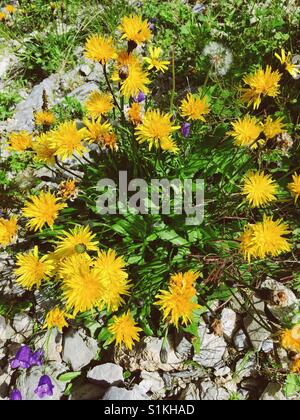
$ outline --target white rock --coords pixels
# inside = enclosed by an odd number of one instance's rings
[[[245,357],[241,359],[237,362],[235,372],[236,374],[240,379],[249,377],[257,373],[257,365],[256,358],[255,354],[251,353],[248,353]]]
[[[272,304],[267,304],[268,309],[269,309],[273,316],[280,320],[284,319],[288,316],[297,308],[299,308],[299,301],[295,295],[291,290],[281,283],[277,281],[270,278],[268,278],[263,282],[261,287],[266,288],[272,290],[274,294],[273,298],[275,302]]]
[[[231,371],[229,367],[228,366],[224,366],[219,368],[214,371],[214,375],[217,377],[223,377],[229,375]]]
[[[124,380],[123,375],[123,368],[113,363],[106,363],[101,365],[96,366],[89,371],[87,375],[87,379],[100,385],[107,386],[119,385],[123,383]]]
[[[235,312],[232,309],[228,308],[224,308],[221,315],[221,322],[223,329],[224,337],[229,340],[231,340],[235,329],[236,327],[237,316]]]
[[[176,356],[180,358],[182,357],[187,358],[191,355],[192,347],[192,343],[189,341],[184,337],[182,337],[180,341],[176,346],[175,350]]]
[[[5,321],[7,320],[2,316],[0,316],[0,340],[4,341],[4,342],[9,340],[16,334],[10,325],[9,321]]]
[[[256,351],[261,351],[262,343],[270,337],[271,333],[265,326],[269,324],[268,320],[266,317],[264,310],[264,306],[265,306],[264,302],[254,297],[254,306],[256,310],[247,316],[244,320],[244,326],[247,332],[250,339],[251,343]]]
[[[178,400],[200,400],[200,393],[199,389],[196,384],[192,383],[191,383],[186,386],[186,387],[180,394],[178,397]]]
[[[28,338],[32,335],[34,326],[34,322],[32,318],[26,314],[19,313],[14,316],[13,323],[13,327],[16,332],[26,338]]]
[[[103,400],[150,400],[150,398],[141,390],[139,388],[136,384],[132,390],[128,390],[124,388],[120,388],[113,386],[108,389],[104,395],[102,399]]]
[[[236,349],[236,350],[241,351],[247,350],[249,347],[248,339],[243,330],[241,328],[236,334],[234,337],[233,342]]]
[[[9,385],[10,383],[11,377],[7,369],[1,369],[1,366],[0,369],[0,398],[4,399],[5,398],[8,396]]]
[[[165,394],[165,385],[163,380],[159,374],[158,372],[152,372],[142,371],[140,376],[142,380],[139,384],[140,389],[144,389],[144,393],[150,392],[155,395],[158,396],[163,397]]]
[[[269,383],[260,398],[260,400],[286,400],[282,391],[281,390],[281,385],[277,383]]]
[[[55,362],[61,362],[62,346],[62,341],[63,335],[55,328],[51,329],[53,330],[47,332],[41,336],[37,337],[38,338],[34,341],[35,349],[43,349],[48,361]]]
[[[64,362],[69,363],[74,371],[79,370],[90,363],[94,359],[96,355],[98,350],[98,346],[97,341],[92,338],[86,336],[84,331],[80,330],[76,331],[72,330],[69,330],[64,337],[63,354],[62,358]]]
[[[203,400],[228,400],[230,395],[224,388],[217,385],[213,382],[209,380],[204,380],[200,385],[200,399]]]
[[[201,366],[206,367],[215,367],[219,363],[226,358],[227,349],[227,345],[223,337],[220,337],[214,334],[210,334],[206,326],[201,325],[199,326],[200,348],[200,353],[193,356],[193,360],[200,364]]]
[[[267,339],[269,340],[265,340],[262,344],[262,348],[261,349],[264,353],[268,353],[274,350],[274,344],[272,340],[271,339]]]

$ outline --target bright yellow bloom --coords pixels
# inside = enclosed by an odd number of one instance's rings
[[[131,106],[128,110],[128,119],[135,125],[137,125],[141,123],[142,121],[142,105],[136,102],[133,102]]]
[[[42,125],[43,126],[50,126],[54,124],[55,120],[55,116],[52,112],[48,111],[39,111],[34,114],[35,122],[35,124],[38,126]]]
[[[65,311],[60,309],[59,307],[55,307],[47,313],[43,327],[49,329],[56,328],[62,333],[63,328],[68,326],[69,325],[66,319],[67,318],[72,318],[74,317],[70,315],[65,312]]]
[[[10,134],[9,137],[9,141],[10,149],[17,152],[22,152],[32,147],[32,144],[33,140],[32,136],[29,132],[25,131],[20,131],[19,133],[15,132]]]
[[[240,239],[241,242],[240,249],[246,259],[250,261],[252,257],[263,259],[269,256],[275,257],[284,252],[288,252],[291,250],[291,246],[287,239],[282,236],[289,234],[290,232],[286,223],[284,223],[280,220],[273,221],[271,217],[264,216],[263,221],[252,225],[246,225],[244,233]]]
[[[113,336],[113,341],[116,340],[116,345],[120,347],[124,344],[127,349],[131,350],[134,345],[134,341],[140,341],[139,332],[143,330],[135,325],[137,325],[130,311],[120,316],[114,316],[111,324],[108,328],[109,332],[111,332]]]
[[[70,158],[75,154],[82,155],[86,150],[85,146],[81,143],[85,135],[85,129],[79,129],[78,131],[75,121],[68,121],[61,124],[52,134],[52,139],[50,143],[50,146],[56,149],[55,155],[59,157],[63,160]]]
[[[65,258],[70,256],[84,253],[88,251],[98,251],[98,244],[95,240],[96,235],[91,232],[89,226],[76,226],[75,228],[70,230],[69,232],[65,231],[63,232],[63,236],[58,237],[57,247],[55,251],[55,255],[60,258]]]
[[[153,146],[157,147],[163,147],[164,143],[170,141],[172,133],[180,128],[180,126],[176,126],[172,124],[171,119],[171,114],[166,114],[160,113],[160,111],[155,109],[146,111],[144,116],[143,121],[135,130],[137,141],[140,143],[149,142],[149,151]]]
[[[107,121],[101,123],[101,117],[99,117],[96,121],[93,117],[91,122],[87,119],[83,119],[85,120],[83,122],[86,127],[85,134],[85,140],[89,141],[91,143],[95,143],[99,144],[103,143],[104,136],[112,132],[112,128],[111,124]]]
[[[18,220],[17,217],[13,216],[8,220],[4,219],[5,218],[0,218],[0,247],[4,247],[4,248],[12,244],[14,241],[16,237],[18,229],[18,223],[17,225]]]
[[[170,61],[164,61],[160,60],[160,55],[161,57],[162,52],[161,48],[157,47],[150,47],[149,50],[149,57],[145,57],[144,59],[145,61],[148,65],[148,70],[150,70],[154,69],[158,71],[160,71],[164,73],[170,63]]]
[[[185,99],[181,102],[180,111],[181,109],[181,116],[185,117],[189,120],[200,120],[204,122],[205,122],[205,120],[204,115],[208,114],[210,111],[210,109],[208,105],[207,97],[200,98],[192,95],[190,92]]]
[[[299,357],[293,361],[291,365],[291,371],[295,373],[300,374],[300,359]]]
[[[50,277],[54,267],[52,262],[48,259],[46,255],[40,258],[37,245],[33,250],[28,253],[24,254],[18,254],[17,259],[15,273],[17,277],[16,281],[24,288],[30,290],[35,286],[39,288],[42,282],[46,280]]]
[[[79,191],[77,187],[77,182],[74,180],[69,180],[65,181],[62,181],[59,185],[59,189],[58,196],[62,198],[64,200],[69,200],[73,201],[77,198]]]
[[[108,114],[113,108],[113,99],[111,95],[106,93],[101,93],[98,91],[93,91],[89,96],[84,105],[85,105],[86,108],[88,113],[91,117],[96,118],[100,117],[100,116]]]
[[[249,202],[252,207],[262,207],[276,199],[275,195],[277,191],[278,186],[272,179],[270,175],[265,175],[264,172],[255,172],[257,173],[251,171],[246,175],[243,188],[242,194],[246,195],[246,198]]]
[[[107,37],[95,34],[90,36],[87,40],[85,46],[85,52],[84,54],[86,58],[99,62],[104,65],[117,57],[116,51],[111,37]]]
[[[148,22],[146,20],[142,20],[141,16],[136,15],[134,16],[132,15],[128,17],[123,17],[120,24],[119,29],[123,35],[122,34],[122,39],[126,39],[128,41],[132,41],[136,44],[139,45],[144,42],[148,41],[152,37]]]
[[[155,304],[160,307],[160,309],[163,313],[163,320],[166,320],[177,328],[180,320],[182,324],[186,325],[192,321],[194,311],[200,307],[200,305],[196,303],[197,301],[195,285],[196,281],[199,276],[199,273],[191,271],[184,273],[179,273],[172,276],[169,282],[169,286],[168,290],[160,290],[160,293],[155,297],[158,299]]]
[[[50,166],[54,166],[55,164],[55,157],[56,149],[53,145],[53,137],[52,139],[53,133],[51,132],[47,132],[49,133],[43,133],[35,139],[32,146],[33,150],[35,153],[35,159],[36,161],[44,163]]]
[[[121,94],[127,98],[127,99],[131,97],[137,96],[140,91],[147,95],[149,90],[147,86],[150,82],[148,77],[148,73],[143,70],[142,65],[136,58],[131,58],[127,66],[125,66],[126,70],[126,78],[121,80]],[[132,53],[130,56],[133,57]]]
[[[99,303],[101,307],[106,306],[109,311],[116,311],[124,302],[122,295],[129,295],[129,290],[131,286],[128,281],[128,275],[124,269],[125,263],[122,257],[117,257],[115,251],[110,248],[107,252],[103,251],[99,252],[98,257],[95,262],[94,267],[96,271],[98,271],[102,283],[104,288],[103,294]]]
[[[12,14],[16,13],[17,10],[15,6],[11,5],[8,5],[4,7],[4,10],[8,13]]]
[[[263,96],[267,96],[274,97],[278,96],[280,87],[279,82],[282,76],[278,71],[272,71],[271,66],[267,66],[265,71],[260,68],[253,74],[248,75],[243,78],[245,83],[251,87],[243,89],[242,101],[249,103],[248,104],[249,107],[252,103],[254,109],[258,108],[261,102]]]
[[[37,196],[31,195],[29,198],[30,201],[25,202],[25,204],[22,210],[25,217],[31,219],[27,224],[28,228],[35,231],[40,230],[46,225],[52,228],[60,210],[61,210],[67,206],[63,203],[59,203],[57,198],[50,192],[42,192]]]
[[[281,346],[285,348],[287,350],[292,351],[298,353],[300,353],[300,324],[296,324],[292,329],[285,329],[281,334]]]
[[[295,203],[296,203],[300,195],[300,174],[299,176],[296,172],[292,177],[293,178],[293,182],[288,184],[288,187],[290,191],[295,197]]]
[[[239,118],[235,122],[231,123],[233,130],[226,133],[234,138],[234,145],[241,147],[248,147],[253,148],[257,147],[257,141],[262,131],[262,128],[257,119],[248,115],[242,118],[244,119]]]
[[[286,54],[284,49],[281,49],[281,55],[280,55],[277,53],[275,53],[275,56],[285,68],[287,72],[289,72],[292,77],[295,78],[300,74],[300,70],[298,65],[292,63],[292,56],[291,52],[289,52]]]
[[[108,133],[103,135],[103,143],[104,147],[109,148],[112,150],[117,150],[118,148],[117,142],[117,138],[115,133]]]
[[[0,11],[0,22],[2,22],[6,20],[7,20],[7,14]]]
[[[79,312],[84,312],[92,309],[98,306],[98,304],[103,294],[103,287],[98,271],[93,269],[91,266],[92,263],[87,254],[76,254],[66,259],[61,263],[60,274],[62,281],[62,287],[63,297],[66,302],[66,309],[68,310],[73,309],[73,314],[75,315]]]
[[[285,124],[282,123],[283,118],[278,118],[274,120],[269,116],[268,116],[265,121],[263,125],[263,131],[267,139],[271,139],[280,134],[284,133],[285,131]]]
[[[160,146],[163,151],[165,151],[170,152],[175,154],[178,153],[179,149],[177,145],[173,139],[169,137],[170,138],[163,138],[160,143]]]

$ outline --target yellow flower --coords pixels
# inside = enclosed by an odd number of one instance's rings
[[[148,70],[150,70],[154,69],[158,71],[160,71],[164,73],[170,63],[170,61],[164,61],[160,60],[160,55],[161,57],[162,52],[161,48],[157,47],[150,47],[149,50],[150,57],[145,57],[144,59],[145,61],[148,65]]]
[[[113,341],[116,340],[116,345],[120,347],[124,344],[127,349],[131,350],[134,345],[134,341],[140,341],[139,332],[143,330],[135,325],[137,325],[130,311],[127,312],[120,316],[114,316],[111,324],[108,329],[113,335]]]
[[[32,146],[33,150],[35,153],[35,159],[36,161],[44,163],[48,165],[53,166],[55,165],[55,157],[56,147],[53,147],[52,140],[53,133],[51,132],[47,132],[49,133],[43,133],[35,139]]]
[[[128,281],[128,275],[124,269],[125,263],[122,257],[117,257],[115,251],[110,248],[107,252],[103,251],[99,252],[98,257],[95,262],[94,267],[98,273],[104,288],[103,294],[99,303],[101,308],[101,306],[105,305],[109,311],[116,311],[124,302],[122,295],[129,295],[129,290],[131,286]]]
[[[279,60],[281,64],[285,66],[286,71],[294,78],[298,78],[297,77],[300,73],[299,65],[298,67],[297,65],[292,63],[292,56],[291,52],[289,52],[286,54],[284,49],[281,49],[281,55],[280,55],[277,53],[275,53],[275,57]]]
[[[35,231],[40,230],[47,224],[51,229],[55,221],[58,216],[59,211],[66,207],[66,204],[62,203],[58,203],[58,199],[50,192],[42,192],[37,196],[31,195],[29,198],[30,201],[25,202],[25,204],[22,210],[25,217],[31,219],[27,224],[28,228]]]
[[[112,128],[111,124],[107,121],[101,123],[101,117],[99,117],[96,121],[93,117],[91,122],[87,119],[83,119],[85,120],[83,122],[86,127],[85,134],[85,139],[89,141],[91,143],[103,143],[104,136],[112,132]]]
[[[117,56],[115,48],[113,44],[113,41],[111,37],[106,37],[99,35],[95,34],[90,36],[87,40],[85,46],[85,52],[84,54],[86,58],[99,62],[103,65],[116,58]]]
[[[76,254],[66,259],[61,263],[60,274],[62,281],[62,287],[63,297],[66,301],[66,309],[68,310],[73,309],[73,314],[75,315],[79,312],[84,312],[96,308],[103,294],[103,287],[99,276],[99,272],[90,267],[92,263],[87,254]]]
[[[69,232],[65,231],[63,232],[63,236],[58,237],[59,242],[57,243],[57,247],[55,251],[55,255],[60,258],[64,258],[84,253],[88,251],[97,251],[98,249],[97,242],[93,240],[95,239],[96,235],[91,232],[89,226],[76,226],[75,228],[70,230]]]
[[[46,256],[40,258],[37,245],[33,250],[26,254],[18,254],[17,259],[15,273],[17,277],[16,281],[24,288],[30,290],[35,286],[39,288],[43,280],[48,280],[54,267],[52,263]]]
[[[296,173],[292,176],[293,182],[288,184],[288,187],[290,191],[295,197],[295,203],[296,203],[300,195],[300,175],[299,175]]]
[[[149,90],[147,86],[150,82],[148,77],[148,73],[143,71],[142,64],[135,58],[131,59],[126,67],[126,77],[121,80],[121,94],[127,98],[137,96],[140,91],[147,94]]]
[[[17,217],[13,216],[8,220],[4,219],[5,218],[0,218],[0,247],[6,247],[13,243],[16,237],[18,229],[18,223],[17,225],[18,220]]]
[[[252,103],[254,110],[258,108],[261,102],[263,96],[267,96],[274,97],[278,96],[280,87],[279,82],[282,76],[278,71],[272,71],[271,66],[267,66],[265,71],[260,68],[253,74],[248,75],[243,78],[245,83],[251,87],[243,89],[242,101],[247,102],[249,107]]]
[[[32,136],[29,132],[25,131],[20,131],[19,133],[15,132],[10,134],[9,137],[9,141],[10,149],[15,151],[18,152],[22,152],[32,147],[32,144],[33,140]]]
[[[246,175],[243,188],[242,194],[246,195],[246,198],[250,203],[252,207],[262,207],[276,199],[275,195],[277,191],[277,185],[272,179],[270,175],[265,175],[264,172],[255,172],[257,173],[251,171]]]
[[[62,334],[62,331],[64,327],[68,327],[68,323],[66,319],[67,318],[72,318],[74,317],[70,315],[65,312],[65,311],[60,309],[59,307],[55,307],[47,313],[43,327],[48,329],[57,328]]]
[[[205,120],[204,115],[208,114],[210,111],[207,100],[207,97],[199,98],[189,93],[185,99],[181,102],[180,111],[181,109],[181,114],[183,117],[187,117],[188,120],[200,120],[204,122],[205,122]]]
[[[253,117],[246,115],[243,119],[239,118],[236,122],[231,123],[233,130],[226,133],[234,138],[234,145],[241,147],[248,147],[253,148],[257,147],[257,141],[262,131],[262,127],[261,126],[255,117]]]
[[[141,123],[142,121],[142,105],[136,102],[133,102],[131,106],[128,110],[128,119],[135,125],[137,125]]]
[[[52,112],[48,111],[39,111],[34,114],[35,122],[35,123],[38,127],[40,125],[47,126],[51,126],[55,121],[55,116]]]
[[[85,130],[83,129],[78,130],[75,121],[68,121],[61,124],[52,134],[52,139],[50,143],[50,146],[56,149],[55,154],[57,156],[64,160],[72,157],[74,153],[81,155],[86,151],[85,147],[82,143],[85,134]]]
[[[77,187],[77,184],[75,180],[68,180],[60,183],[59,188],[58,196],[62,198],[64,200],[69,200],[73,201],[77,198],[79,191]]]
[[[284,133],[285,124],[282,123],[283,118],[278,118],[274,120],[269,116],[268,116],[265,121],[263,125],[263,131],[267,139],[271,139],[280,134]]]
[[[7,14],[0,11],[0,22],[2,22],[6,20],[7,20]]]
[[[247,225],[241,239],[240,249],[246,259],[250,261],[252,257],[263,259],[269,256],[275,257],[284,252],[288,252],[291,250],[291,246],[287,239],[282,236],[289,234],[290,232],[286,223],[284,223],[280,220],[273,221],[271,217],[264,216],[263,222],[258,222],[253,225]]]
[[[126,39],[128,41],[132,41],[138,45],[151,39],[151,32],[147,21],[145,20],[143,21],[141,16],[136,15],[134,16],[132,15],[128,17],[123,17],[120,24],[119,29],[123,35],[122,34],[122,39]]]
[[[117,142],[117,138],[115,133],[107,133],[103,135],[103,145],[106,147],[111,149],[112,150],[117,150],[118,148]]]
[[[145,112],[142,124],[139,125],[135,130],[138,142],[140,143],[149,142],[149,151],[154,146],[158,148],[163,146],[164,142],[171,140],[172,133],[180,128],[180,126],[174,126],[171,121],[171,114],[164,114],[157,110],[149,110]]]
[[[172,138],[163,138],[160,143],[160,146],[163,151],[166,151],[171,152],[175,154],[178,153],[179,149],[175,142]]]
[[[285,348],[287,350],[292,351],[298,353],[300,353],[300,324],[296,324],[292,329],[285,329],[281,334],[281,346]]]
[[[101,93],[97,91],[93,91],[89,96],[84,105],[85,105],[86,108],[89,115],[94,118],[100,117],[100,116],[108,114],[113,108],[113,99],[111,95],[106,93]]]
[[[293,361],[291,365],[291,371],[297,374],[300,374],[300,359],[299,357]]]
[[[168,322],[178,328],[179,321],[181,320],[182,324],[186,325],[192,321],[194,311],[200,307],[196,302],[197,301],[196,294],[195,283],[199,275],[200,274],[196,272],[189,271],[185,273],[179,273],[172,276],[169,282],[169,286],[168,290],[160,290],[158,295],[155,297],[158,299],[155,304],[160,307],[160,309],[163,313],[163,321],[168,320]]]
[[[16,13],[17,10],[15,6],[11,5],[8,5],[4,7],[4,10],[8,13],[12,14]]]

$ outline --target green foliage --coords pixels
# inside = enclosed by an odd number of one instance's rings
[[[300,379],[299,375],[290,373],[292,374],[290,374],[287,375],[284,387],[284,392],[286,397],[292,397],[296,395],[296,394],[300,392]]]

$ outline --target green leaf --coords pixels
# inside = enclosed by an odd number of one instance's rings
[[[300,378],[298,375],[294,374],[288,374],[286,380],[284,387],[284,392],[286,397],[290,397],[293,396],[299,392],[300,392]]]
[[[76,371],[74,372],[70,372],[64,373],[62,374],[58,377],[59,381],[64,382],[69,382],[78,377],[81,375],[81,371]]]

